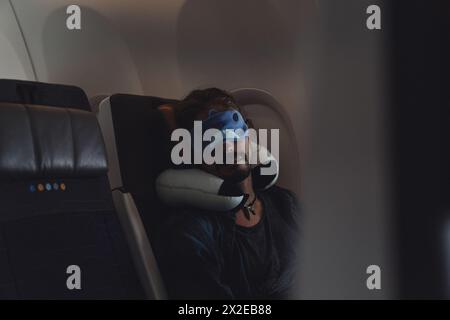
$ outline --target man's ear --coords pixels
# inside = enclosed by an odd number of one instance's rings
[[[161,113],[166,121],[167,124],[170,132],[171,132],[177,128],[177,124],[176,121],[174,108],[173,106],[169,104],[165,104],[158,107],[158,109]]]

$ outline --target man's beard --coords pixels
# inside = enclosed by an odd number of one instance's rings
[[[248,156],[244,153],[239,154],[235,153],[234,156],[234,162],[245,162],[241,164],[240,163],[228,164],[216,164],[215,169],[220,177],[225,180],[236,183],[240,182],[244,180],[249,176],[251,172],[251,168],[248,162]]]

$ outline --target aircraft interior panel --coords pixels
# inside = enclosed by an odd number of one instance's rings
[[[8,1],[0,1],[0,70],[3,78],[13,78],[23,80],[35,80],[35,78],[32,65],[28,54],[26,45],[22,37],[20,26],[17,22],[15,14],[13,9]]]

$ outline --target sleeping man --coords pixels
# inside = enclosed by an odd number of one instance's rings
[[[299,208],[297,200],[292,192],[274,185],[263,189],[259,187],[260,182],[256,177],[258,170],[257,165],[249,163],[249,149],[245,147],[248,138],[246,134],[234,139],[224,139],[222,144],[223,154],[229,155],[230,151],[236,160],[234,164],[194,164],[192,168],[200,169],[202,173],[225,182],[224,185],[237,187],[244,196],[241,204],[233,210],[223,207],[209,208],[210,203],[207,197],[196,199],[198,206],[190,205],[173,209],[167,222],[161,229],[154,249],[158,260],[161,273],[170,299],[288,299],[294,288],[298,266],[297,247],[299,232],[298,222]],[[205,128],[226,129],[236,123],[246,131],[247,126],[238,106],[232,96],[221,90],[212,88],[194,91],[183,100],[177,103],[160,107],[171,129],[182,128],[192,131],[195,121],[202,121]],[[192,178],[186,183],[199,184],[203,176],[199,174],[199,179]],[[170,203],[170,194],[164,198]]]

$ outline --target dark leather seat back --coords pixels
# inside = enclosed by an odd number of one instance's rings
[[[95,115],[91,112],[87,98],[81,89],[74,87],[8,80],[0,80],[0,287],[0,298],[37,299],[94,299],[143,298],[143,291],[138,279],[113,203],[107,173],[108,167],[104,144]],[[69,288],[67,282],[72,273],[71,266],[79,267],[81,290]]]
[[[162,220],[166,211],[156,195],[155,186],[155,180],[159,174],[170,166],[170,153],[168,141],[170,141],[169,132],[165,119],[158,109],[161,105],[174,102],[174,100],[157,97],[117,94],[110,97],[100,106],[101,110],[99,115],[104,136],[106,134],[115,140],[115,151],[108,150],[110,158],[117,157],[117,163],[110,168],[112,176],[118,177],[112,182],[114,188],[119,188],[124,192],[132,195],[151,241]],[[105,119],[106,110],[111,119]],[[105,132],[113,130],[112,134]],[[111,125],[106,122],[110,121]]]

